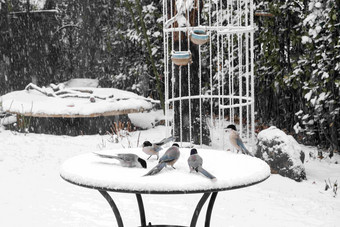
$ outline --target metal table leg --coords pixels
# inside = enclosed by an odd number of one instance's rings
[[[217,192],[209,193],[211,192],[207,193],[204,193],[197,205],[191,220],[190,227],[195,227],[201,210],[205,203],[208,199],[210,195],[212,195],[211,196],[207,209],[206,217],[205,222],[205,227],[210,227],[210,221],[213,207],[217,196]],[[115,215],[118,225],[118,227],[124,227],[120,213],[118,209],[111,196],[105,191],[99,190],[99,191],[108,202],[110,205]],[[145,212],[142,198],[141,194],[136,194],[140,215],[141,225],[141,227],[147,227],[146,223]],[[157,227],[155,226],[170,227],[177,227],[173,225],[153,225],[149,222],[148,226],[152,226]]]
[[[141,194],[136,194],[136,196],[138,204],[140,214],[141,226],[142,227],[146,227],[146,223],[145,212],[142,198]]]
[[[209,197],[211,193],[210,192],[208,193],[204,193],[197,205],[192,218],[191,222],[190,227],[195,227],[197,222],[198,217],[203,206],[206,201]]]
[[[217,194],[219,192],[213,192],[210,199],[207,210],[205,222],[205,227],[210,227],[210,223],[211,215],[215,200],[216,200]]]
[[[111,207],[113,212],[114,212],[118,225],[118,227],[124,227],[120,213],[116,205],[111,197],[106,191],[100,190],[99,191],[108,202],[109,203]]]

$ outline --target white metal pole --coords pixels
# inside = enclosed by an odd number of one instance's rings
[[[202,137],[203,139],[202,132],[203,132],[202,127],[203,127],[202,120],[202,86],[202,76],[201,59],[201,46],[200,44],[198,48],[199,54],[199,93],[200,97],[199,99],[200,123],[200,144],[202,148]],[[198,19],[198,26],[200,26],[200,1],[196,1],[198,2],[198,7],[197,5],[198,11],[198,16],[197,21]]]
[[[211,139],[215,138],[214,137],[214,132],[213,111],[213,88],[214,90],[213,86],[212,63],[212,35],[213,33],[211,29],[208,31],[210,32],[209,37],[209,62],[210,80],[211,97],[210,100],[210,112],[211,130]],[[209,26],[210,28],[212,24],[211,4],[211,0],[209,0]]]
[[[182,88],[181,84],[182,80],[182,66],[179,66],[179,79],[178,83],[179,87],[179,99],[180,97],[179,104],[180,121],[179,123],[180,123],[179,131],[180,129],[180,142],[182,147],[183,137],[183,132],[182,115]],[[179,46],[179,51],[181,51],[181,32],[178,32]]]
[[[248,104],[246,107],[247,125],[246,123],[247,129],[246,131],[247,135],[247,140],[249,140],[249,127],[250,129],[249,111],[252,104],[250,103],[249,105],[249,32],[248,32],[245,34],[246,38],[245,37],[246,45],[246,64],[246,75],[246,96]],[[246,0],[246,4],[245,9],[246,13],[245,18],[245,26],[249,26],[249,16],[248,18],[249,11],[249,0]]]
[[[169,126],[168,121],[168,114],[169,110],[168,105],[168,92],[167,87],[168,83],[167,78],[168,80],[167,69],[167,58],[168,56],[167,51],[168,53],[167,44],[167,37],[166,39],[167,34],[164,30],[164,27],[166,20],[165,14],[166,10],[166,0],[163,0],[163,45],[164,63],[164,73],[165,91],[165,119],[166,133],[166,137],[169,137],[169,133],[168,126]]]
[[[255,141],[255,98],[254,79],[254,32],[255,31],[251,32],[251,74],[251,97],[252,101],[251,110],[251,119],[252,128],[251,126],[252,134],[252,142],[254,145]],[[253,0],[250,0],[250,24],[253,28],[254,27],[254,23],[253,18],[254,9]]]
[[[175,68],[173,61],[171,64],[171,73],[172,91],[172,96],[171,96],[173,100],[172,105],[172,110],[173,108],[172,115],[172,131],[174,136],[176,134],[175,129],[175,111],[176,111],[175,107],[175,103],[174,99],[175,97],[175,93],[174,89],[175,87],[174,66]],[[174,50],[174,36],[175,34],[173,30],[171,33],[171,52],[175,51]],[[173,7],[172,0],[170,0],[170,18],[174,17],[173,16]],[[171,28],[173,28],[173,22],[171,25]]]
[[[190,146],[192,146],[192,126],[191,109],[191,85],[190,78],[191,66],[192,65],[188,64],[188,94],[189,98],[188,100],[189,104],[188,108],[189,114],[189,134]],[[187,38],[188,50],[190,50],[190,35],[188,30],[187,34]],[[187,19],[189,22],[189,7],[187,10]]]
[[[243,72],[242,65],[243,67],[242,58],[242,35],[240,32],[238,35],[238,54],[239,60],[238,64],[239,80],[239,105],[240,103],[239,110],[239,120],[240,134],[241,138],[243,134],[243,123],[242,106],[242,99],[243,93],[242,88],[243,90],[242,83]]]
[[[224,43],[225,39],[224,35],[221,35],[221,69],[222,73],[221,74],[222,86],[222,90],[221,94],[222,98],[222,105],[225,105],[225,99],[224,86],[225,82],[224,77],[225,77],[224,68]],[[225,118],[225,110],[226,109],[222,108],[222,125],[222,130],[224,129],[225,125],[224,126]],[[224,148],[225,143],[224,139],[222,144],[223,146]]]
[[[217,34],[217,73],[218,87],[217,85],[218,91],[218,127],[219,132],[221,129],[221,100],[220,83],[221,70],[220,67],[220,35],[218,31]],[[217,19],[217,26],[220,27],[220,10],[218,5],[218,1],[216,1]],[[220,4],[222,4],[221,2],[220,0]]]

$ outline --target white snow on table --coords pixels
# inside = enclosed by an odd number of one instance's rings
[[[147,162],[148,166],[147,169],[120,167],[118,160],[103,158],[91,153],[77,156],[65,161],[61,167],[61,177],[70,182],[90,187],[103,188],[110,190],[124,190],[137,192],[140,191],[146,192],[153,191],[163,192],[180,191],[197,191],[236,187],[255,183],[264,180],[270,176],[270,170],[268,165],[263,161],[257,158],[218,150],[200,149],[198,151],[203,160],[203,167],[217,178],[217,181],[213,181],[198,173],[190,173],[187,161],[191,149],[181,148],[181,156],[175,165],[176,170],[169,167],[164,168],[161,172],[153,176],[143,176],[158,163],[155,157],[151,157]],[[107,151],[104,152],[111,154],[121,153],[134,153],[143,158],[143,154],[140,147],[133,149],[122,149]]]
[[[92,102],[87,98],[71,98],[49,97],[35,90],[26,90],[16,91],[3,95],[0,99],[2,102],[2,106],[4,111],[29,115],[61,115],[65,116],[70,115],[76,116],[77,115],[90,115],[116,111],[134,110],[139,111],[147,110],[152,108],[152,103],[147,99],[134,93],[113,88],[96,88],[80,87],[77,89],[89,90],[93,91],[93,96],[108,97],[112,95],[115,97],[104,100],[100,99],[96,99],[96,102]]]

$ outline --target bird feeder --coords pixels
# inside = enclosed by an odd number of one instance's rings
[[[191,63],[192,56],[190,51],[173,51],[172,56],[171,58],[173,63],[180,66],[187,65]]]
[[[255,109],[254,42],[255,27],[254,18],[254,6],[253,1],[235,0],[222,1],[210,0],[200,1],[196,0],[186,1],[163,0],[163,2],[164,76],[166,128],[166,135],[176,137],[176,141],[189,146],[196,145],[208,145],[218,149],[227,150],[231,148],[223,129],[230,124],[236,125],[240,137],[250,148],[255,146]],[[185,67],[178,67],[177,65],[188,65]],[[179,21],[185,20],[186,23],[179,23]],[[190,64],[194,58],[194,64]]]
[[[209,41],[209,36],[205,30],[200,29],[196,29],[191,32],[190,38],[193,43],[197,45],[202,45]]]

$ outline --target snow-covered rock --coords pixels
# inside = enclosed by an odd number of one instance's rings
[[[295,139],[291,136],[286,134],[281,130],[273,126],[269,128],[262,131],[258,134],[258,141],[256,147],[256,157],[260,158],[268,163],[271,168],[271,173],[276,173],[289,178],[299,181],[306,179],[305,169],[303,164],[305,155],[301,147]]]

